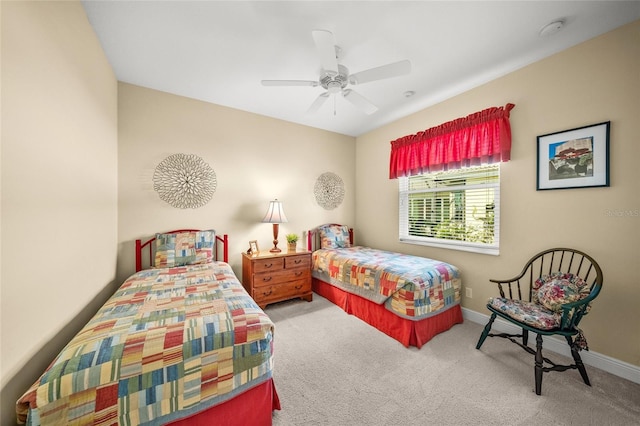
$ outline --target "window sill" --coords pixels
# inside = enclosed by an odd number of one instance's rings
[[[470,252],[497,256],[499,253],[499,247],[491,247],[468,243],[452,242],[445,240],[441,240],[427,241],[403,237],[401,237],[399,242],[409,244],[426,246],[454,250]]]

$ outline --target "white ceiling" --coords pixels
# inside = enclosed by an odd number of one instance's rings
[[[357,136],[513,71],[538,60],[640,18],[640,1],[441,1],[280,1],[88,1],[83,5],[119,81],[137,85],[352,136]],[[379,107],[377,112],[367,116],[340,96],[329,100],[313,115],[306,111],[323,89],[319,87],[263,87],[262,79],[317,80],[321,66],[311,33],[315,28],[332,31],[342,52],[340,61],[352,73],[405,59],[412,62],[411,74],[350,87]],[[539,37],[542,26],[559,19],[566,21],[563,30],[551,36]],[[413,97],[404,97],[405,91],[416,91]]]

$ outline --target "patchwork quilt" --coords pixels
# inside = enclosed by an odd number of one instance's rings
[[[221,262],[140,271],[131,276],[61,352],[40,378],[17,402],[18,421],[29,424],[157,425],[188,416],[223,402],[246,390],[271,378],[274,324],[245,291],[228,264]]]
[[[344,248],[327,248],[314,251],[312,275],[316,278],[379,304],[384,304],[387,309],[404,318],[418,320],[434,315],[460,303],[461,282],[458,269],[453,265],[436,260],[358,246]]]

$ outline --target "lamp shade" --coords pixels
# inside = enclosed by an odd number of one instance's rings
[[[277,223],[275,224],[283,223],[287,223],[288,221],[284,212],[282,202],[277,200],[270,201],[269,207],[267,212],[262,220],[263,223]]]

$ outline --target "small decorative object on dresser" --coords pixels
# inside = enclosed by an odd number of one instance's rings
[[[286,237],[288,245],[288,251],[291,252],[295,252],[297,248],[297,242],[299,238],[297,234],[291,233],[286,235]]]
[[[308,301],[312,301],[311,269],[311,252],[305,251],[281,253],[262,252],[257,255],[248,255],[242,252],[242,282],[244,287],[260,307],[264,309],[269,304],[299,297]]]
[[[252,240],[250,241],[249,242],[249,248],[247,252],[247,254],[254,255],[254,256],[259,254],[259,249],[258,245],[257,240]]]

